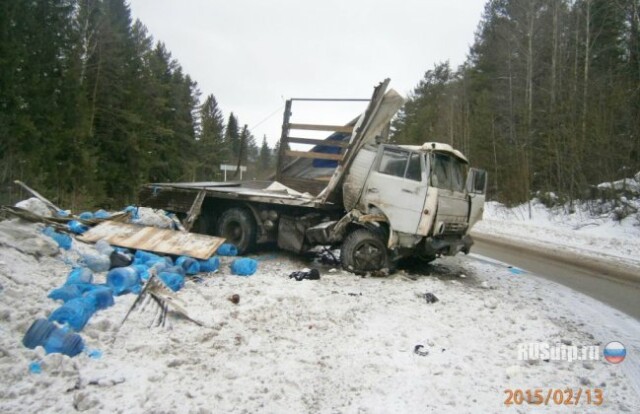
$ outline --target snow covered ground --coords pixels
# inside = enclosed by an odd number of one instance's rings
[[[573,213],[566,213],[564,207],[548,208],[534,199],[531,205],[531,218],[529,218],[529,205],[525,204],[512,208],[508,208],[496,202],[486,202],[484,217],[472,230],[473,234],[500,238],[517,242],[541,246],[552,250],[580,255],[603,261],[615,262],[640,268],[640,222],[638,214],[632,214],[620,221],[614,220],[611,213],[594,214],[587,204],[578,204]],[[640,198],[627,201],[640,210]]]
[[[58,305],[46,297],[48,291],[63,284],[76,253],[55,254],[34,227],[13,222],[0,229],[0,413],[49,412],[194,413],[232,412],[241,413],[265,412],[378,413],[575,412],[600,413],[639,412],[640,323],[597,301],[564,287],[530,275],[513,273],[507,266],[472,256],[442,259],[435,264],[410,267],[389,278],[364,278],[320,265],[321,280],[298,282],[287,277],[291,272],[317,264],[300,257],[277,252],[261,253],[259,271],[252,277],[231,276],[226,257],[219,273],[205,275],[203,283],[189,282],[179,293],[193,315],[207,325],[203,328],[172,314],[166,327],[151,326],[157,311],[151,303],[133,312],[121,329],[117,329],[136,296],[117,296],[115,306],[97,313],[81,333],[91,350],[99,349],[103,355],[95,360],[84,353],[74,358],[24,348],[20,341],[34,318],[47,316]],[[603,345],[616,339],[627,345],[628,359],[616,366],[603,361],[518,361],[517,344],[532,342],[569,343],[576,345]],[[505,406],[506,389],[603,388],[604,405],[552,406]],[[30,373],[28,367],[32,361],[42,361],[42,374]],[[440,301],[428,304],[422,296],[429,291]],[[424,357],[413,352],[417,344],[429,353]],[[237,306],[227,299],[235,293],[241,297]],[[76,241],[74,249],[88,249]]]

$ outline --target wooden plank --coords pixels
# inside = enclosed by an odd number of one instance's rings
[[[352,133],[354,127],[352,126],[327,125],[309,124],[302,124],[292,123],[288,125],[290,129],[305,130],[324,131],[329,131],[347,133]]]
[[[206,190],[201,190],[196,196],[187,217],[184,222],[184,228],[186,231],[190,231],[193,224],[200,214],[202,205],[206,194]]]
[[[204,260],[210,258],[224,242],[224,238],[152,227],[147,227],[124,223],[111,222],[107,221],[92,228],[81,236],[76,238],[82,241],[94,243],[102,239],[116,246],[174,255],[185,255]]]
[[[295,151],[289,150],[285,150],[285,156],[293,157],[306,158],[317,159],[330,160],[334,160],[338,161],[342,159],[342,154],[331,154],[315,152]]]
[[[289,143],[310,144],[310,145],[323,146],[338,147],[345,148],[349,146],[349,141],[342,141],[322,139],[302,138],[292,137],[288,137],[287,140]]]

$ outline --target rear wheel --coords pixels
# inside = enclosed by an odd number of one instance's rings
[[[217,225],[217,230],[216,234],[225,238],[227,243],[233,244],[238,250],[238,254],[244,254],[252,250],[255,246],[257,227],[255,220],[251,213],[247,210],[240,208],[232,208],[227,210],[219,217]]]
[[[379,270],[390,267],[389,257],[385,242],[380,232],[365,228],[359,228],[347,235],[341,249],[341,257],[342,267],[346,270],[354,272],[362,272]]]

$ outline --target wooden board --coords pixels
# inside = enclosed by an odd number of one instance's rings
[[[116,246],[174,255],[185,255],[204,260],[210,258],[224,242],[224,238],[192,233],[152,227],[147,227],[130,224],[111,222],[107,221],[96,226],[77,238],[82,241],[94,243],[103,239]]]
[[[334,125],[326,125],[308,124],[304,124],[292,123],[288,125],[290,129],[302,130],[325,131],[337,132],[348,133],[352,133],[354,126]]]
[[[315,152],[309,152],[299,151],[285,150],[285,156],[293,157],[306,158],[317,159],[330,160],[334,160],[338,161],[342,159],[342,154],[335,154]]]

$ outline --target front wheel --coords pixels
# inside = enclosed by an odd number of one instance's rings
[[[250,251],[254,248],[256,239],[257,226],[254,218],[248,210],[240,208],[232,208],[223,212],[219,218],[217,224],[217,235],[225,238],[227,242],[233,244],[237,248],[240,255],[244,254]]]
[[[342,267],[346,270],[354,272],[363,272],[379,270],[390,267],[389,256],[384,240],[380,233],[366,228],[359,228],[347,235],[343,243],[340,256]]]

